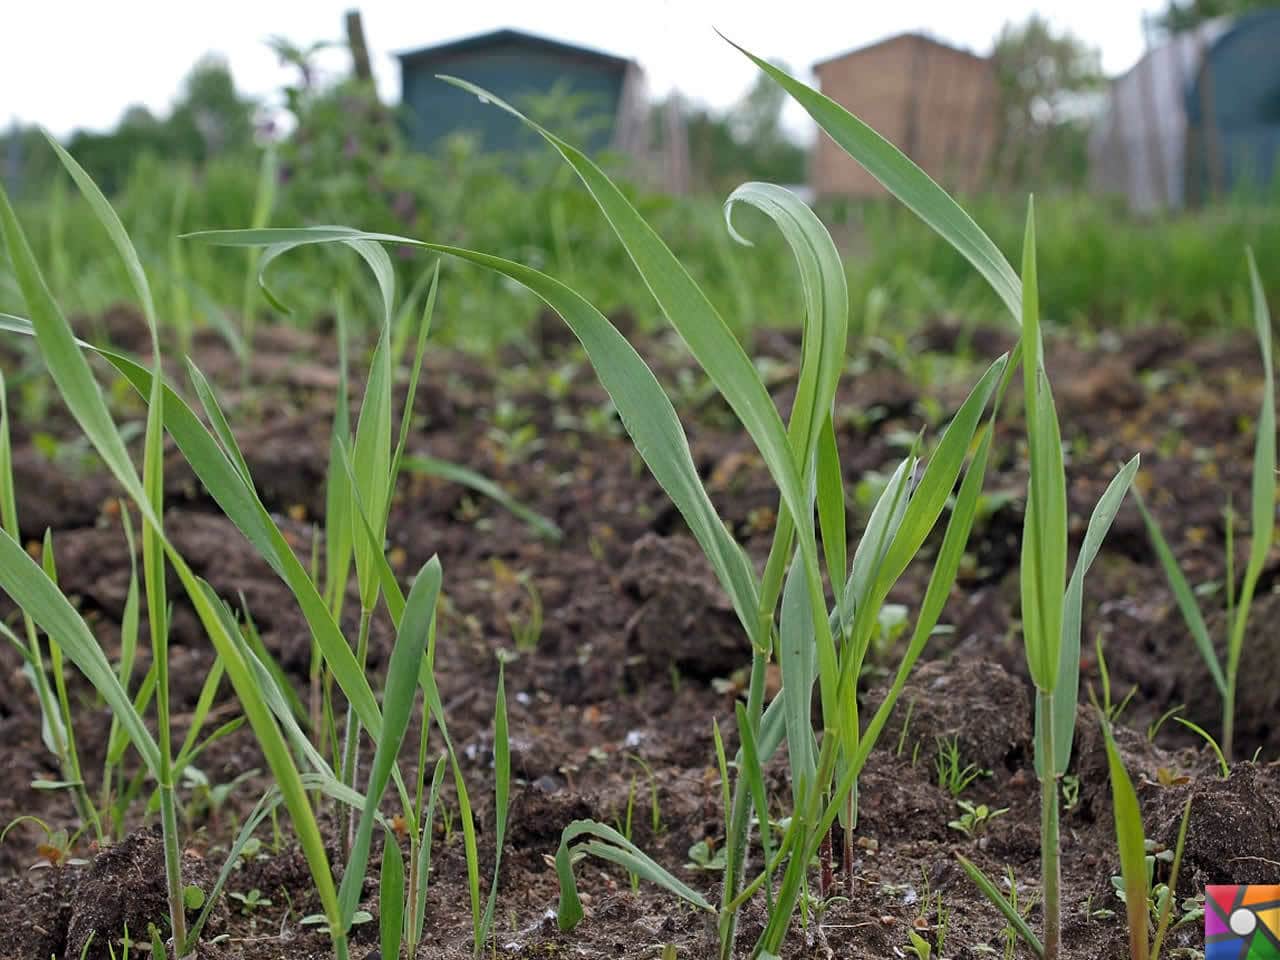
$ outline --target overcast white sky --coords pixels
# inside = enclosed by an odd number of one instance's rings
[[[301,44],[342,37],[343,11],[360,6],[378,81],[386,99],[399,99],[399,68],[391,53],[508,26],[634,58],[645,68],[651,93],[657,96],[677,87],[690,99],[719,107],[729,106],[752,83],[754,68],[713,33],[713,26],[764,57],[779,57],[804,74],[814,62],[899,32],[919,30],[978,53],[987,53],[1003,22],[1023,19],[1035,10],[1102,50],[1104,69],[1115,74],[1131,66],[1143,50],[1142,14],[1164,8],[1164,0],[1044,0],[1039,6],[983,0],[787,0],[474,0],[470,3],[393,0],[225,0],[203,3],[174,0],[116,0],[104,3],[46,0],[12,4],[6,14],[5,41],[0,59],[0,122],[41,123],[60,136],[76,128],[103,129],[113,126],[129,104],[143,103],[159,114],[167,109],[191,65],[207,51],[224,55],[242,92],[276,103],[278,89],[291,78],[262,40],[279,33]],[[334,52],[322,65],[345,70],[346,58]]]

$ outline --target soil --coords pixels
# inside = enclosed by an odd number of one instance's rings
[[[579,817],[620,823],[635,796],[634,842],[714,900],[718,873],[686,867],[693,843],[723,841],[711,721],[730,732],[750,653],[729,605],[681,520],[634,453],[577,347],[546,317],[531,345],[489,362],[441,349],[428,354],[409,450],[471,466],[562,528],[559,543],[466,488],[421,474],[402,477],[389,528],[391,562],[404,580],[434,553],[443,560],[446,596],[437,649],[437,677],[478,818],[485,881],[493,861],[492,726],[499,653],[505,654],[514,784],[496,916],[496,953],[514,958],[657,958],[668,943],[684,958],[715,956],[713,925],[653,886],[631,891],[625,873],[593,860],[576,867],[587,916],[572,934],[556,929],[553,855],[563,826]],[[1005,955],[1004,922],[971,885],[954,856],[962,852],[993,875],[1014,877],[1021,903],[1033,903],[1038,885],[1038,788],[1031,765],[1032,705],[1019,632],[1017,584],[1025,455],[1015,401],[999,422],[984,507],[939,633],[930,644],[863,775],[851,891],[790,935],[787,957],[905,957],[912,929],[950,960]],[[1280,729],[1272,721],[1280,691],[1273,623],[1280,614],[1274,553],[1260,582],[1240,684],[1236,764],[1225,781],[1204,742],[1175,722],[1147,731],[1171,706],[1215,733],[1221,725],[1217,693],[1174,605],[1135,508],[1125,503],[1086,583],[1082,689],[1100,688],[1093,638],[1101,637],[1115,700],[1133,691],[1116,732],[1153,840],[1171,847],[1188,795],[1192,814],[1178,898],[1194,897],[1206,882],[1274,882],[1280,872]],[[1205,584],[1210,630],[1222,648],[1227,500],[1246,506],[1262,369],[1248,335],[1195,340],[1170,327],[1103,339],[1055,338],[1049,352],[1068,462],[1072,550],[1099,495],[1122,461],[1142,452],[1141,487],[1193,585]],[[61,586],[78,604],[111,658],[117,654],[131,562],[112,485],[80,444],[49,445],[77,434],[22,345],[0,344],[14,410],[14,456],[23,536],[34,549],[51,528]],[[99,849],[80,836],[67,863],[49,866],[35,824],[17,824],[0,845],[0,958],[107,957],[126,929],[143,942],[148,924],[166,925],[161,843],[138,803],[116,844]],[[309,558],[323,499],[337,349],[326,335],[265,329],[244,388],[240,363],[214,335],[198,337],[192,354],[216,386],[264,500],[301,557]],[[867,475],[890,471],[920,428],[937,429],[988,359],[1012,344],[1008,334],[937,322],[913,337],[906,354],[857,348],[838,400],[838,442],[850,491]],[[287,590],[207,497],[175,452],[167,466],[167,529],[196,572],[253,618],[266,646],[305,699],[311,641]],[[1109,881],[1117,869],[1106,760],[1093,712],[1081,706],[1072,769],[1078,789],[1062,820],[1065,956],[1094,959],[1126,956],[1123,908]],[[640,347],[676,397],[698,467],[721,515],[758,564],[768,548],[777,497],[757,454],[670,338],[647,338]],[[228,889],[264,902],[224,901],[210,919],[198,955],[233,960],[329,956],[326,938],[298,921],[319,909],[306,866],[283,822],[233,874]],[[40,712],[15,650],[0,646],[0,824],[28,814],[72,835],[81,827],[67,793],[32,787],[59,774],[41,739]],[[245,727],[211,745],[197,763],[211,785],[233,785],[217,802],[182,789],[187,880],[207,887],[240,823],[270,781],[251,734]],[[423,957],[468,957],[472,938],[465,863],[456,817],[438,817]],[[176,738],[183,735],[214,656],[175,583],[171,658]],[[939,744],[950,741],[981,772],[961,799],[1003,810],[976,839],[947,826],[960,811],[934,772]],[[68,671],[81,764],[97,791],[109,716],[81,678]],[[759,334],[756,352],[771,357],[774,397],[787,409],[799,345],[793,334]],[[85,333],[146,353],[139,318],[126,308],[79,321]],[[545,616],[535,649],[515,651],[512,627],[532,615],[523,577],[537,589]],[[863,678],[863,710],[878,704],[900,651],[890,644]],[[922,596],[935,539],[890,597],[913,606]],[[380,690],[392,632],[376,619],[368,658],[372,684]],[[356,928],[353,957],[378,957],[376,922]],[[1197,919],[1173,930],[1170,948],[1199,949],[1203,925]],[[739,942],[744,954],[765,920],[757,904],[744,911]],[[239,709],[224,682],[208,723],[232,720]],[[377,845],[361,906],[377,917]],[[854,495],[848,531],[855,541],[867,516],[865,497]],[[115,392],[120,422],[139,423],[141,404]],[[1235,533],[1237,572],[1248,548],[1244,518]],[[336,858],[336,825],[326,810],[321,823]],[[659,802],[659,829],[650,824],[650,789]],[[13,623],[14,607],[0,596],[0,614]]]

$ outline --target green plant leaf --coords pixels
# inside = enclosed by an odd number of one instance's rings
[[[399,958],[403,934],[405,882],[405,872],[403,855],[395,832],[387,829],[384,834],[384,841],[379,890],[379,911],[381,955],[389,960]]]
[[[1254,320],[1264,369],[1264,390],[1256,426],[1256,438],[1251,485],[1251,512],[1252,522],[1250,551],[1245,580],[1256,581],[1266,561],[1272,542],[1275,525],[1276,499],[1276,427],[1274,378],[1272,360],[1270,316],[1264,290],[1253,254],[1250,249],[1247,253],[1252,295]]]
[[[1040,940],[1024,919],[994,883],[974,864],[960,854],[955,855],[966,873],[984,895],[1001,913],[1023,941],[1030,947],[1037,957],[1044,958],[1044,947]]]
[[[437,762],[433,774],[418,849],[418,883],[416,900],[412,906],[413,912],[412,922],[414,943],[421,943],[425,920],[427,888],[429,884],[432,854],[434,816],[445,771],[446,757],[442,755]]]
[[[959,490],[924,596],[908,648],[901,661],[890,689],[860,739],[857,752],[848,766],[856,776],[874,747],[913,669],[942,613],[956,577],[972,527],[985,476],[994,424],[994,415],[992,425],[984,427],[972,460]]]
[[[705,898],[664,869],[612,827],[589,820],[577,820],[564,827],[555,858],[556,869],[561,891],[558,915],[560,930],[573,930],[584,916],[572,869],[574,854],[588,854],[622,866],[630,873],[659,886],[695,907],[713,914],[715,909]],[[598,838],[580,843],[571,848],[571,844],[581,836]]]
[[[510,747],[505,689],[505,669],[500,661],[497,692],[495,700],[494,727],[495,815],[494,862],[489,893],[481,923],[486,933],[492,928],[509,811],[510,779]]]
[[[419,473],[462,485],[492,500],[527,524],[548,540],[557,541],[562,540],[563,532],[555,523],[520,503],[491,479],[464,466],[427,455],[405,456],[402,461],[403,470],[413,473]]]
[[[1184,621],[1206,665],[1221,696],[1225,698],[1227,694],[1227,683],[1194,592],[1181,570],[1168,543],[1140,493],[1135,486],[1134,496],[1159,562],[1164,572]]]
[[[320,832],[289,750],[254,684],[249,667],[240,656],[201,583],[163,533],[163,527],[152,501],[154,490],[140,482],[101,393],[67,321],[50,294],[5,193],[0,188],[0,228],[23,293],[42,355],[68,407],[111,471],[133,500],[145,523],[164,550],[211,642],[226,665],[227,673],[284,797],[327,916],[337,921],[337,899]],[[158,404],[169,407],[158,377],[154,377],[153,390],[141,392],[150,398],[152,413]],[[127,263],[132,247],[124,236],[120,253]],[[168,772],[166,754],[159,757],[162,785]],[[153,346],[157,339],[152,323]]]
[[[815,782],[818,749],[812,726],[812,690],[817,677],[816,651],[810,607],[805,596],[803,578],[798,564],[792,564],[783,593],[778,645],[778,656],[782,679],[782,688],[776,698],[785,712],[785,724],[794,808],[798,804],[800,784]]]
[[[389,782],[409,722],[417,686],[419,666],[423,660],[442,579],[441,565],[434,555],[419,572],[410,591],[387,669],[387,682],[383,704],[383,727],[377,741],[365,802],[339,893],[343,925],[349,925],[359,902],[374,824],[374,814]]]
[[[843,587],[848,568],[845,495],[843,478],[832,418],[827,416],[819,441],[817,460],[817,505],[822,542],[828,571],[828,578],[835,591],[835,606],[838,611],[843,609]],[[844,627],[843,623],[837,625],[838,632],[843,633]]]
[[[833,140],[893,194],[967,259],[989,283],[1017,322],[1022,311],[1020,282],[1009,262],[990,239],[943,189],[896,147],[834,101],[795,79],[770,63],[724,38],[787,91]]]
[[[165,426],[208,493],[293,592],[343,694],[353,703],[362,725],[376,741],[380,734],[382,719],[370,685],[342,633],[307,572],[272,519],[271,515],[182,397],[165,384],[164,391]],[[142,396],[148,396],[153,379],[151,372],[123,355],[76,340],[72,342],[100,354],[121,372]],[[33,323],[11,315],[0,313],[0,329],[33,336]]]
[[[577,173],[617,235],[660,308],[752,438],[778,488],[787,511],[795,518],[809,517],[811,508],[805,485],[797,467],[780,416],[750,358],[698,285],[620,190],[585,154],[531,121],[508,104],[483,89],[453,78],[442,78],[512,114],[548,141]],[[814,605],[824,710],[835,712],[835,654],[825,617],[817,617],[818,607],[825,607],[817,558],[816,538],[810,523],[797,525],[810,601]],[[761,626],[752,619],[745,624],[754,646],[762,649]]]
[[[56,639],[65,654],[103,697],[154,777],[159,771],[159,748],[117,677],[93,634],[81,616],[25,549],[4,530],[0,530],[0,588],[45,632]]]
[[[339,377],[326,474],[324,593],[334,619],[340,618],[345,597],[352,558],[354,535],[350,513],[353,496],[348,473],[342,461],[342,448],[351,441],[347,333],[344,303],[340,297],[336,311],[339,358]]]
[[[1053,697],[1053,711],[1055,755],[1055,775],[1060,776],[1066,772],[1072,751],[1079,686],[1080,643],[1084,577],[1097,554],[1139,467],[1141,456],[1135,455],[1115,476],[1100,498],[1092,514],[1064,599],[1062,640],[1059,654],[1058,685]],[[1043,720],[1037,709],[1036,724]],[[1036,756],[1037,769],[1041,758]]]
[[[1137,796],[1105,718],[1100,717],[1104,737],[1111,782],[1115,826],[1121,873],[1125,887],[1125,899],[1128,922],[1131,960],[1147,960],[1149,947],[1148,936],[1148,881],[1143,823]]]
[[[731,214],[735,203],[747,203],[769,216],[781,231],[796,257],[805,304],[805,319],[800,374],[788,430],[796,464],[803,470],[816,463],[820,434],[829,418],[847,347],[848,294],[843,262],[828,231],[812,210],[787,189],[772,184],[748,182],[735,189],[725,201],[724,213],[732,237],[747,244],[732,226]]]
[[[352,456],[354,471],[353,490],[363,503],[369,523],[375,524],[373,542],[353,528],[354,557],[363,610],[373,610],[380,587],[374,567],[376,560],[374,554],[383,552],[386,516],[391,494],[391,434],[392,430],[390,342],[388,330],[384,327],[376,345],[369,369],[364,397],[360,410]],[[351,522],[358,525],[359,519],[353,516]]]
[[[1055,691],[1057,683],[1066,578],[1066,504],[1065,477],[1058,420],[1045,367],[1041,337],[1036,269],[1034,206],[1028,205],[1023,264],[1023,359],[1026,420],[1031,463],[1021,556],[1021,581],[1023,632],[1029,671],[1038,689],[1050,695]]]
[[[506,276],[530,290],[561,315],[583,345],[640,456],[686,520],[730,598],[740,620],[753,638],[760,633],[756,615],[758,598],[755,578],[740,547],[733,541],[706,494],[681,425],[668,397],[637,352],[597,309],[570,288],[551,277],[520,264],[474,251],[383,234],[362,234],[349,228],[317,227],[286,230],[212,231],[196,235],[212,243],[233,246],[253,246],[306,236],[320,243],[363,237],[427,249],[479,265]]]
[[[773,856],[769,809],[763,769],[760,762],[754,736],[744,703],[738,701],[735,705],[735,713],[738,725],[742,758],[740,771],[745,778],[757,819],[766,874],[765,887],[767,913],[772,911],[773,884],[771,863]]]

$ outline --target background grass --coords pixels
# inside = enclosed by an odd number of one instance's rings
[[[542,152],[516,158],[477,154],[462,140],[439,157],[395,152],[367,175],[280,164],[274,205],[266,222],[273,225],[342,223],[484,250],[526,263],[571,284],[605,311],[630,310],[642,330],[658,327],[659,312],[586,193]],[[1238,251],[1252,245],[1260,264],[1280,262],[1280,204],[1243,200],[1155,219],[1136,219],[1108,200],[1077,193],[1037,197],[1042,290],[1049,325],[1115,330],[1159,322],[1175,322],[1196,331],[1249,324],[1249,285]],[[242,327],[248,253],[186,243],[175,257],[173,237],[181,231],[243,227],[253,222],[261,159],[252,156],[222,157],[197,171],[143,155],[112,200],[151,274],[165,279],[157,291],[161,321]],[[906,210],[888,200],[819,202],[817,208],[845,257],[854,331],[870,326],[903,330],[943,315],[971,323],[1003,323],[1000,303],[960,255]],[[669,244],[732,327],[798,326],[800,298],[781,239],[742,216],[743,232],[757,244],[750,250],[735,245],[724,228],[718,196],[669,197],[623,182],[628,197]],[[127,279],[119,265],[94,255],[93,212],[66,184],[56,181],[19,199],[19,213],[67,311],[94,314],[128,297]],[[442,285],[436,341],[484,351],[527,336],[540,305],[529,294],[482,271],[468,271],[466,282]],[[359,317],[376,317],[376,292],[354,263],[317,248],[272,266],[272,285],[293,314],[274,319],[309,326],[332,314],[334,272],[351,287]],[[1023,200],[990,195],[966,200],[966,208],[1009,258],[1020,250]],[[404,291],[422,274],[422,257],[403,250],[395,257]],[[16,311],[17,294],[8,270],[0,271],[0,309]],[[271,308],[255,289],[249,301],[260,315]],[[1276,280],[1263,276],[1268,294],[1280,296]]]

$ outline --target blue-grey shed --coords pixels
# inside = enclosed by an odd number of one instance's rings
[[[510,116],[481,103],[476,97],[437,79],[437,74],[450,74],[477,84],[519,107],[527,108],[529,97],[558,90],[575,98],[587,137],[584,146],[593,151],[610,148],[629,154],[642,153],[647,143],[647,111],[643,73],[634,60],[510,29],[504,29],[397,54],[402,70],[402,104],[411,144],[420,149],[431,149],[450,134],[466,132],[479,136],[480,148],[490,151],[516,150],[533,143]]]

